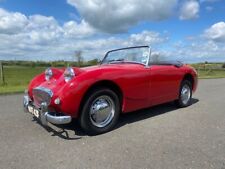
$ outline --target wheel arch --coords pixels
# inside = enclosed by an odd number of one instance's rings
[[[182,80],[182,81],[186,80],[190,81],[192,85],[192,90],[194,86],[194,78],[190,73],[186,73],[188,74],[185,74]]]
[[[119,85],[114,82],[110,80],[101,80],[99,81],[98,81],[93,84],[87,89],[82,98],[79,108],[78,117],[79,117],[82,111],[82,109],[84,105],[85,101],[90,93],[97,88],[105,87],[110,89],[116,93],[119,98],[121,108],[122,110],[123,102],[123,96],[124,98],[122,90],[119,86]]]

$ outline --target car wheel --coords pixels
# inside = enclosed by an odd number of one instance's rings
[[[80,117],[80,124],[83,130],[87,132],[88,134],[93,135],[104,133],[109,131],[113,129],[113,128],[117,122],[120,112],[120,102],[118,97],[116,93],[113,91],[107,88],[101,88],[93,91],[89,93],[84,104]]]
[[[191,104],[192,96],[192,83],[190,81],[186,80],[184,80],[181,84],[181,86],[179,92],[179,99],[177,100],[176,101],[177,106],[183,108],[181,107],[186,107],[190,105]]]

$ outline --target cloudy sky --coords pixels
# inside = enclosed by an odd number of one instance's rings
[[[31,0],[0,0],[0,60],[72,60],[75,51],[82,50],[84,59],[102,58],[106,50],[122,47],[142,45],[151,45],[153,52],[158,53],[162,56],[186,62],[215,61],[225,61],[225,0],[123,0]]]

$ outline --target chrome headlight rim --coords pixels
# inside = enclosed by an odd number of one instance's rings
[[[71,67],[69,67],[65,69],[64,76],[65,82],[69,82],[70,81],[75,77],[75,73],[73,68]]]
[[[45,71],[45,80],[48,81],[52,78],[53,74],[53,72],[51,68],[47,68]]]

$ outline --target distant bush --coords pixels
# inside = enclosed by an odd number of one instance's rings
[[[223,65],[222,63],[222,68],[225,68],[225,62]]]

